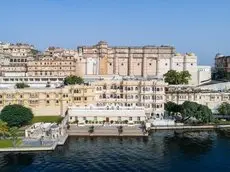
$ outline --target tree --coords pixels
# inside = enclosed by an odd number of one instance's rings
[[[181,116],[181,122],[185,122],[191,118],[195,118],[199,121],[205,123],[212,121],[213,118],[212,113],[212,112],[207,106],[199,104],[195,102],[185,101],[183,104],[179,105],[172,102],[167,102],[165,105],[165,110],[169,112],[169,115],[174,116],[178,114],[182,115]]]
[[[189,82],[190,79],[191,81],[191,74],[187,71],[181,71],[179,74],[181,81],[180,79],[181,84],[188,84]]]
[[[226,102],[223,102],[218,108],[217,110],[220,116],[221,115],[230,115],[230,104]]]
[[[24,88],[29,87],[29,85],[24,83],[16,83],[15,87],[16,85],[16,88],[21,89],[19,88]]]
[[[8,105],[3,108],[0,115],[0,119],[3,121],[7,122],[8,126],[11,127],[13,126],[20,127],[24,125],[26,125],[30,123],[33,117],[33,113],[32,113],[31,109],[25,107],[21,105],[13,104],[15,105]]]
[[[219,68],[215,68],[215,72],[213,74],[213,79],[220,80],[224,80],[222,79],[226,80],[230,80],[230,73],[226,71],[223,67],[217,67]]]
[[[182,106],[177,104],[173,102],[166,102],[164,107],[165,111],[167,111],[169,116],[174,116],[181,112],[181,110]]]
[[[189,80],[191,79],[191,75],[188,71],[184,71],[178,72],[174,70],[170,70],[162,76],[166,77],[165,78],[165,82],[169,83],[171,85],[187,84],[188,84]]]
[[[117,127],[119,135],[123,133],[123,126],[118,126],[120,127]]]
[[[31,49],[31,53],[34,57],[35,56],[39,53],[40,53],[40,51],[33,49]]]
[[[1,135],[4,139],[6,135],[9,135],[9,129],[6,122],[5,122],[1,120],[0,121],[0,137]]]
[[[64,79],[64,84],[67,85],[72,85],[79,84],[79,85],[84,83],[84,82],[83,78],[79,77],[80,76],[71,75],[67,77]]]
[[[178,77],[178,72],[174,70],[169,70],[166,74],[162,75],[165,77],[165,82],[169,83],[171,85],[177,85],[178,80],[177,82],[179,75]]]
[[[182,121],[184,122],[191,118],[192,117],[196,118],[199,121],[205,123],[212,121],[213,117],[212,116],[212,112],[207,106],[199,104],[195,102],[185,101],[182,105],[181,110]]]
[[[88,131],[91,135],[94,131],[94,126],[90,126]]]
[[[17,127],[13,127],[9,129],[9,133],[12,140],[13,146],[16,147],[16,145],[18,138],[18,128]]]

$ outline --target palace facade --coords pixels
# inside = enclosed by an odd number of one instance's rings
[[[162,118],[164,114],[165,88],[167,84],[160,80],[155,79],[149,80],[113,80],[109,79],[107,80],[98,80],[84,85],[80,85],[68,86],[61,88],[38,88],[10,89],[0,89],[0,105],[1,109],[5,106],[11,104],[21,104],[32,109],[35,114],[39,116],[42,115],[64,115],[69,106],[73,106],[78,107],[87,106],[92,104],[98,107],[103,107],[107,105],[111,106],[130,107],[145,107],[145,113],[148,117],[157,118]]]
[[[107,42],[101,40],[98,44],[91,46],[80,46],[76,49],[67,49],[56,47],[49,47],[45,52],[34,55],[30,53],[34,51],[33,46],[25,44],[5,45],[1,45],[0,53],[4,54],[0,55],[1,65],[1,76],[6,77],[11,76],[11,77],[15,76],[46,77],[65,77],[71,75],[85,76],[107,75],[134,76],[137,77],[155,77],[162,78],[164,74],[170,70],[183,71],[188,70],[192,77],[188,84],[192,85],[197,85],[211,81],[211,71],[210,67],[198,66],[197,63],[197,56],[193,53],[189,53],[183,54],[177,53],[174,47],[170,46],[109,46]],[[14,54],[14,52],[24,52],[24,53]]]

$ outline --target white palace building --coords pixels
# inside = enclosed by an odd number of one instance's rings
[[[138,107],[134,106],[130,107],[124,107],[112,105],[108,105],[103,107],[99,107],[92,105],[90,105],[86,107],[70,107],[68,108],[69,122],[74,122],[78,120],[79,123],[83,123],[84,124],[88,122],[91,123],[98,124],[102,124],[103,122],[110,123],[117,123],[115,124],[121,123],[126,121],[126,123],[141,123],[139,122],[144,121],[148,118],[145,114],[145,108],[143,107]]]

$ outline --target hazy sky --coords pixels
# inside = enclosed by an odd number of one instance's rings
[[[101,40],[105,40],[111,45],[171,45],[175,46],[177,51],[182,53],[193,52],[198,55],[198,62],[203,65],[212,65],[215,54],[219,52],[225,55],[230,55],[230,0],[19,0],[2,0],[0,4],[0,40],[5,42],[22,42],[34,44],[38,49],[43,50],[49,46],[59,46],[67,48],[75,48],[81,45],[92,45]]]

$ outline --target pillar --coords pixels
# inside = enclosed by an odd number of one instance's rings
[[[147,77],[147,58],[145,53],[143,53],[143,57],[142,68],[142,75],[143,77]]]
[[[129,52],[129,56],[128,59],[129,57],[128,62],[128,74],[129,76],[133,75],[133,70],[136,70],[132,68],[134,67],[132,67],[133,61],[133,54]]]

